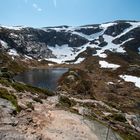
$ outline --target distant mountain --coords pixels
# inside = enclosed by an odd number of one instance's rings
[[[107,57],[108,53],[110,52],[128,55],[131,57],[135,57],[130,55],[134,54],[136,58],[139,57],[140,49],[140,22],[134,21],[113,21],[115,22],[110,22],[102,24],[88,25],[76,27],[63,26],[53,27],[36,28],[16,26],[17,27],[12,27],[0,26],[0,46],[2,50],[6,50],[10,55],[17,56],[23,56],[29,59],[35,59],[39,60],[44,59],[55,62],[60,63],[69,62],[73,62],[77,63],[84,60],[87,55],[97,56],[103,58]],[[86,52],[84,54],[88,54],[84,56],[82,52]]]

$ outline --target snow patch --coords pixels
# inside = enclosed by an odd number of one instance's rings
[[[29,59],[32,60],[32,57],[25,55],[24,54],[25,59]]]
[[[15,56],[19,56],[19,55],[15,49],[10,49],[8,52],[9,55]]]
[[[86,59],[84,58],[78,58],[74,63],[74,64],[78,64],[84,61]]]
[[[90,35],[86,35],[86,34],[74,31],[74,32],[71,33],[74,34],[75,34],[80,36],[90,41],[92,41],[92,40],[97,38],[98,37],[103,34],[104,31],[98,32]]]
[[[13,34],[15,33],[10,33],[10,36],[17,38],[19,36],[15,34]]]
[[[105,61],[99,61],[99,63],[102,69],[103,68],[107,68],[116,69],[120,67],[120,65],[114,64],[109,63]]]
[[[127,82],[131,82],[135,84],[135,86],[140,88],[140,77],[133,76],[129,75],[120,75],[120,79],[121,78]]]
[[[116,23],[112,23],[114,22],[110,23],[105,23],[100,25],[100,27],[106,29],[111,26],[116,25],[118,24]]]
[[[2,46],[3,47],[6,49],[8,48],[8,44],[2,40],[0,40],[0,43]]]
[[[55,58],[48,58],[44,59],[46,60],[58,63],[60,64],[61,63],[65,63],[66,61],[70,61],[75,59],[77,55],[86,50],[87,47],[89,43],[86,44],[80,47],[69,47],[68,44],[62,45],[63,46],[55,45],[55,47],[51,46],[48,46],[48,47],[52,52],[53,55],[57,57]],[[78,61],[82,60],[83,61],[81,58],[79,59],[78,60]]]
[[[140,46],[138,49],[139,52],[137,53],[140,54]]]
[[[54,64],[50,63],[48,63],[48,66],[54,66]]]
[[[13,30],[20,30],[24,28],[21,26],[2,26],[0,27],[5,28]]]
[[[112,82],[107,82],[107,85],[114,85],[114,83]]]

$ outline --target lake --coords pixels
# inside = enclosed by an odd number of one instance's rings
[[[56,90],[58,81],[61,76],[68,71],[68,68],[51,68],[47,69],[35,69],[25,72],[21,73],[14,77],[15,80],[21,82],[32,85],[33,86],[39,87],[41,88],[48,89],[52,91]]]

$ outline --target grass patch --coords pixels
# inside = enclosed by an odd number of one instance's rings
[[[24,84],[16,82],[14,83],[12,83],[11,86],[16,90],[19,92],[23,92],[27,91],[28,92],[40,94],[44,94],[48,96],[53,96],[54,94],[54,93],[46,89],[43,89],[29,85]]]
[[[7,79],[0,77],[0,83],[5,86],[8,87],[10,86],[10,83]]]
[[[17,112],[21,111],[20,110],[20,107],[18,105],[17,99],[15,95],[11,94],[4,88],[0,88],[0,98],[6,99],[7,100],[11,102],[15,107]]]

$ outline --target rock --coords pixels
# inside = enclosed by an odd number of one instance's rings
[[[105,34],[115,37],[121,33],[126,29],[130,27],[132,25],[126,22],[120,22],[122,21],[118,22],[116,22],[118,23],[107,28],[107,31],[106,29]]]
[[[76,29],[75,31],[79,32],[80,33],[86,34],[87,35],[91,35],[102,31],[104,29],[99,28],[99,27],[98,23],[97,25],[90,25],[94,28],[86,28]]]
[[[135,128],[139,133],[140,131],[140,122],[139,124],[140,120],[140,115],[130,115],[126,113],[125,115],[126,119],[131,126],[131,127]]]
[[[20,107],[20,108],[24,110],[27,109],[27,106],[23,103],[19,101],[18,104]]]
[[[32,110],[33,109],[29,108],[25,110],[28,112],[32,112]]]
[[[6,67],[2,67],[1,70],[1,72],[8,72],[8,68]]]
[[[73,75],[68,75],[67,78],[70,83],[75,81],[75,76]]]

